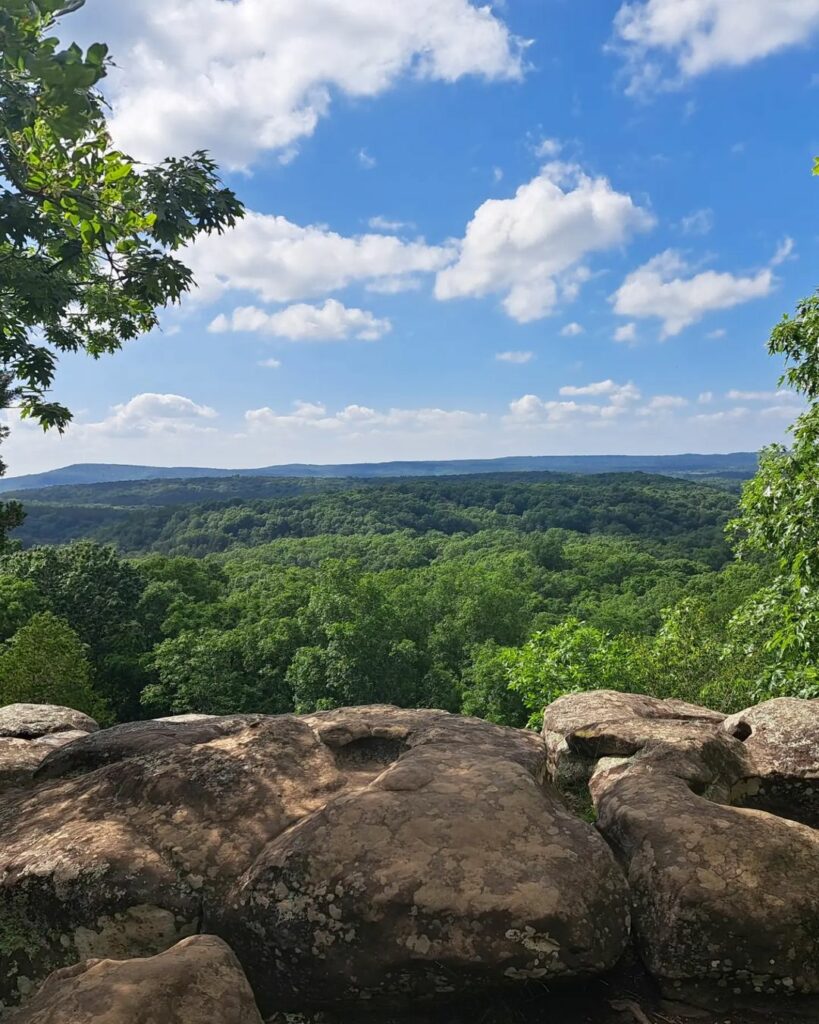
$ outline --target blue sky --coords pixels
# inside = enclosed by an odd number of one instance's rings
[[[506,0],[490,8],[460,0],[137,0],[127,5],[89,0],[84,11],[64,19],[63,37],[108,41],[118,65],[108,87],[116,141],[142,160],[207,146],[252,213],[239,229],[188,253],[201,287],[193,298],[163,316],[163,330],[104,360],[64,359],[54,394],[76,411],[76,422],[62,439],[16,423],[6,450],[11,475],[82,461],[248,466],[295,461],[328,462],[562,453],[650,453],[752,449],[781,437],[800,406],[776,390],[779,367],[764,352],[771,324],[816,286],[815,178],[819,0],[611,0]]]

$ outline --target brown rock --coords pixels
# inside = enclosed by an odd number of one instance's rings
[[[264,1007],[278,994],[295,1006],[310,1000],[326,1003],[353,996],[371,1001],[446,996],[522,980],[550,981],[603,971],[614,965],[624,950],[629,927],[623,878],[608,848],[588,825],[569,814],[549,788],[540,784],[544,766],[543,745],[535,735],[435,712],[378,708],[344,710],[308,718],[351,780],[358,773],[362,788],[337,797],[268,846],[223,905],[218,930],[230,936]]]
[[[73,731],[56,733],[28,740],[0,736],[0,790],[13,785],[21,785],[30,782],[36,770],[45,759],[59,747],[85,737],[86,733]]]
[[[626,865],[631,894],[634,931],[643,961],[669,994],[702,1001],[732,994],[769,995],[816,994],[819,990],[819,834],[810,828],[757,811],[734,808],[713,802],[715,795],[727,796],[747,775],[748,763],[741,743],[722,732],[687,744],[648,744],[632,757],[600,761],[591,783],[600,829]]]
[[[819,700],[802,700],[794,698],[775,698],[732,716],[723,723],[723,730],[743,742],[753,766],[747,777],[742,805],[769,811],[819,828]]]
[[[537,978],[569,977],[602,971],[617,961],[627,940],[626,885],[610,851],[591,827],[571,816],[543,783],[544,745],[536,735],[436,712],[373,708],[320,715],[165,723],[175,733],[131,730],[72,745],[71,758],[94,748],[98,760],[65,761],[69,773],[10,794],[0,807],[0,982],[13,1000],[55,968],[93,957],[153,956],[203,926],[235,947],[266,1010],[368,996],[401,999]],[[149,752],[138,754],[141,734]]]
[[[543,734],[546,743],[549,771],[554,783],[578,812],[584,812],[588,805],[588,783],[599,758],[630,757],[647,745],[662,743],[664,748],[697,749],[700,742],[715,732],[726,716],[702,707],[671,699],[665,700],[644,695],[602,690],[565,695],[545,708]]]
[[[53,705],[31,704],[19,703],[0,707],[0,737],[9,737],[23,739],[32,739],[55,733],[77,731],[87,733],[96,732],[99,728],[98,724],[90,717],[78,711]]]
[[[237,959],[226,944],[213,936],[195,936],[181,942],[168,951],[147,959],[113,960],[91,960],[54,972],[25,1008],[13,1015],[8,1024],[262,1024],[253,994]]]

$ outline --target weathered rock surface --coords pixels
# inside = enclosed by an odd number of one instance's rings
[[[83,713],[71,709],[53,705],[25,704],[12,704],[0,708],[0,737],[10,737],[30,740],[50,734],[75,731],[86,733],[96,732],[100,726],[91,718]]]
[[[177,748],[191,747],[246,729],[255,721],[261,721],[263,716],[230,716],[222,718],[211,716],[181,716],[181,717],[123,724],[88,735],[77,736],[76,740],[45,759],[37,773],[38,780],[63,777],[93,771],[102,766],[122,761],[131,757],[143,756]]]
[[[653,716],[642,700],[634,700],[635,715],[587,725],[595,694],[564,698],[547,711],[553,765],[565,757],[592,769],[590,787],[601,830],[626,865],[632,901],[634,931],[640,954],[649,971],[669,989],[695,998],[745,993],[770,995],[819,992],[819,832],[770,814],[727,805],[747,798],[748,783],[757,772],[744,728],[742,743],[728,723],[688,707],[680,718]],[[612,709],[611,695],[603,693],[601,703],[603,716]]]
[[[610,757],[630,757],[648,743],[697,746],[700,738],[717,730],[726,716],[708,709],[676,700],[664,700],[644,695],[602,690],[564,696],[552,703],[545,711],[543,729],[550,775],[569,803],[577,810],[582,810],[588,799],[588,783],[598,761]]]
[[[8,1024],[263,1024],[253,994],[237,959],[226,944],[213,936],[196,936],[181,942],[166,952],[147,959],[113,960],[90,960],[58,971],[51,975],[25,1008],[12,1015]]]
[[[0,807],[0,983],[13,1001],[52,970],[87,958],[153,956],[203,927],[227,940],[238,953],[265,1010],[362,997],[403,998],[458,992],[531,978],[562,978],[598,972],[612,966],[625,948],[628,929],[626,882],[608,847],[591,827],[569,814],[543,780],[544,746],[537,736],[439,712],[370,708],[299,717],[238,717],[120,727],[77,741],[56,753],[33,789],[12,791]]]
[[[25,784],[31,781],[37,768],[55,750],[78,739],[84,738],[87,733],[72,731],[50,734],[30,740],[7,737],[0,737],[0,791],[10,786]]]
[[[794,698],[775,698],[726,719],[722,727],[728,734],[742,740],[753,767],[746,781],[744,805],[768,811],[819,828],[819,700],[802,700]]]
[[[264,1003],[275,993],[289,989],[294,1006],[312,998],[329,1003],[343,994],[369,999],[400,993],[410,996],[443,996],[511,980],[551,980],[603,971],[613,966],[624,950],[628,931],[627,897],[622,876],[610,852],[594,831],[567,811],[552,792],[540,784],[544,763],[542,743],[534,736],[440,713],[379,708],[345,710],[307,718],[353,783],[358,774],[363,788],[345,793],[268,845],[224,903],[218,929],[230,937]]]

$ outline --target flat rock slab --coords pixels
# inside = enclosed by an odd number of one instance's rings
[[[93,719],[83,713],[68,708],[52,705],[30,704],[19,703],[0,707],[0,737],[9,737],[23,739],[33,739],[54,733],[77,731],[87,733],[96,732],[100,727]]]
[[[54,969],[92,958],[128,959],[155,955],[203,928],[227,940],[240,957],[265,1012],[361,998],[403,1002],[415,996],[454,995],[536,979],[570,978],[598,973],[615,964],[628,942],[628,901],[625,880],[610,850],[593,828],[569,814],[546,783],[544,742],[534,734],[437,712],[376,707],[304,717],[254,717],[144,724],[101,732],[64,748],[30,790],[11,791],[0,807],[0,983],[6,1000],[17,1000]]]
[[[722,727],[728,734],[743,741],[753,769],[749,773],[743,805],[765,810],[819,828],[819,700],[802,700],[794,698],[776,698],[746,710],[725,720]]]
[[[8,1024],[263,1024],[253,994],[237,959],[226,944],[213,936],[195,936],[154,957],[121,961],[92,960],[60,970],[51,975],[25,1008],[12,1015]]]

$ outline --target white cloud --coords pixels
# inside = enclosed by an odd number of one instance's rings
[[[411,228],[415,226],[411,223],[389,218],[379,215],[369,218],[368,225],[371,230],[391,233],[398,232],[406,228]]]
[[[790,260],[793,256],[795,249],[795,242],[791,237],[786,237],[779,245],[774,256],[771,261],[771,266],[778,266]]]
[[[230,316],[223,314],[214,319],[208,328],[211,333],[238,332],[254,332],[272,335],[294,341],[341,341],[353,338],[368,341],[377,341],[392,329],[389,319],[379,319],[371,312],[356,308],[347,308],[338,300],[328,299],[323,305],[295,304],[273,314],[252,306],[235,308]]]
[[[721,328],[708,332],[707,338],[711,340],[718,340],[726,337],[727,333],[725,329]]]
[[[489,200],[479,207],[468,226],[457,263],[438,273],[434,294],[441,300],[504,293],[503,307],[511,317],[523,323],[543,318],[555,308],[561,296],[573,299],[588,273],[582,262],[592,253],[615,248],[625,243],[635,232],[649,229],[655,222],[651,214],[637,206],[630,196],[615,191],[606,178],[590,178],[574,165],[549,164],[530,182],[520,187],[512,199]]]
[[[637,339],[637,325],[633,321],[627,324],[619,326],[615,331],[613,337],[616,342],[628,344],[634,343]]]
[[[492,173],[494,182],[497,183],[502,182],[504,175],[502,168],[495,166]]]
[[[555,138],[543,138],[534,148],[535,155],[540,159],[549,160],[556,159],[563,149],[563,143],[559,140]]]
[[[109,84],[114,113],[112,125],[116,141],[145,161],[202,148],[212,150],[220,162],[235,168],[248,166],[259,153],[272,150],[291,158],[298,141],[312,134],[319,120],[328,114],[334,92],[354,97],[374,97],[393,87],[405,75],[451,83],[469,74],[492,80],[521,78],[524,45],[489,8],[461,0],[281,0],[129,0],[128,5],[110,4],[110,0],[92,0],[84,19],[89,33],[100,34],[110,43],[118,66]]]
[[[272,357],[267,359],[261,360],[257,363],[260,367],[270,369],[277,369],[281,367],[281,361]]]
[[[576,322],[571,322],[563,327],[561,331],[561,336],[568,337],[575,337],[584,333],[584,329],[582,325]]]
[[[651,398],[649,402],[640,411],[640,415],[649,415],[659,412],[663,413],[686,407],[689,404],[687,399],[681,396],[671,395],[658,395]]]
[[[766,402],[770,401],[787,402],[794,402],[799,403],[803,401],[802,397],[796,393],[788,390],[768,391],[749,391],[733,389],[728,391],[726,396],[729,400],[740,401],[755,401]]]
[[[630,91],[639,92],[668,83],[668,79],[690,78],[720,67],[738,67],[795,45],[807,43],[819,29],[819,0],[630,0],[622,5],[615,18],[615,35],[628,57],[631,80]]]
[[[619,315],[643,318],[656,317],[663,321],[663,337],[674,336],[712,311],[727,309],[770,294],[774,283],[774,275],[769,267],[754,275],[742,277],[710,270],[692,275],[689,267],[677,252],[669,250],[650,260],[628,276],[612,298],[615,310]]]
[[[369,153],[364,147],[358,151],[357,158],[361,167],[366,170],[373,170],[377,165],[377,160],[369,154]]]
[[[640,390],[631,382],[621,385],[610,379],[595,382],[582,386],[564,386],[560,388],[560,395],[572,397],[586,396],[597,397],[605,396],[612,402],[618,404],[639,400],[641,396]]]
[[[355,435],[396,431],[436,434],[442,432],[473,430],[489,418],[485,413],[475,413],[459,410],[444,410],[437,408],[403,409],[395,407],[383,412],[363,405],[349,405],[335,413],[330,413],[324,404],[297,401],[289,413],[279,413],[268,407],[247,411],[245,418],[249,431],[258,432],[300,433],[306,430],[331,434],[342,433]]]
[[[534,357],[534,353],[530,351],[506,351],[497,353],[495,357],[497,361],[515,364],[525,364],[530,362]]]
[[[711,391],[706,391],[699,394],[698,399],[698,404],[709,404],[713,402],[714,398],[714,393]]]
[[[130,435],[201,431],[205,428],[203,422],[217,418],[217,412],[209,406],[197,404],[189,398],[174,394],[143,393],[133,397],[127,402],[113,406],[110,415],[101,421],[78,424],[78,431],[88,436],[96,433]]]
[[[712,209],[699,209],[682,218],[680,225],[680,229],[684,235],[703,236],[709,234],[713,228],[714,224],[714,217]]]
[[[730,409],[712,413],[704,413],[695,415],[692,419],[696,422],[704,424],[721,424],[745,420],[749,414],[749,410],[744,407],[737,407]]]
[[[389,285],[389,291],[413,286],[417,274],[437,272],[451,262],[456,253],[452,246],[430,246],[421,240],[406,242],[392,235],[374,234],[343,236],[320,225],[301,227],[283,217],[249,212],[245,219],[223,235],[202,237],[186,251],[186,260],[194,272],[202,299],[214,300],[227,291],[247,291],[267,302],[285,302],[318,296],[361,282],[372,288]]]

